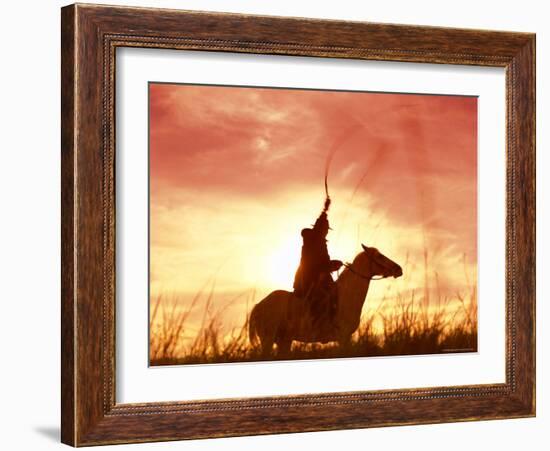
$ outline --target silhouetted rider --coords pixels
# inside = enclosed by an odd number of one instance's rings
[[[310,305],[314,319],[319,321],[325,314],[329,319],[333,319],[336,309],[337,295],[331,273],[341,268],[342,262],[338,260],[331,260],[328,252],[326,239],[329,229],[329,224],[327,214],[331,199],[327,198],[322,212],[312,228],[303,229],[301,233],[303,240],[300,263],[295,275],[294,284],[294,293],[298,296],[306,299]]]

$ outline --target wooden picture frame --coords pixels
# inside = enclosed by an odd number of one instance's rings
[[[64,443],[76,446],[341,429],[535,416],[535,38],[534,34],[321,20],[73,4],[62,9],[62,321],[62,401],[61,436]],[[393,61],[504,67],[506,72],[506,383],[500,384],[390,390],[275,397],[123,404],[115,400],[115,232],[114,123],[115,51],[118,47],[140,47]]]

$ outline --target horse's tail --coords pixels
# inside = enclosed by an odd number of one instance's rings
[[[248,325],[249,339],[250,343],[254,346],[257,342],[258,338],[257,325],[257,312],[256,305],[252,310],[250,314]]]

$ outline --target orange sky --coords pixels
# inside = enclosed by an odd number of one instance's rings
[[[329,175],[329,188],[333,202],[330,212],[329,250],[333,258],[349,261],[360,251],[360,242],[374,247],[403,266],[405,273],[402,279],[378,282],[366,300],[378,298],[389,290],[421,290],[425,289],[424,250],[428,252],[429,286],[437,271],[441,292],[453,295],[475,282],[477,246],[477,98],[470,97],[321,91],[163,84],[150,84],[150,245],[151,295],[176,291],[184,301],[215,279],[215,301],[220,307],[229,303],[227,322],[244,320],[247,299],[259,300],[274,288],[292,289],[292,279],[300,254],[300,229],[311,225],[321,211],[324,198],[323,183],[325,161],[330,150],[336,148]]]

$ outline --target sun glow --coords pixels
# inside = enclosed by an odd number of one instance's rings
[[[300,256],[301,244],[298,232],[295,236],[289,236],[282,240],[280,244],[274,251],[266,257],[266,265],[267,269],[264,284],[270,287],[281,289],[292,290],[295,272],[300,262]]]
[[[273,251],[267,254],[263,260],[265,265],[264,276],[261,281],[262,286],[272,289],[279,289],[292,290],[295,273],[300,262],[302,242],[299,228],[293,233],[288,233],[284,238],[280,237],[273,240]],[[331,258],[349,262],[353,261],[354,257],[362,250],[358,238],[348,233],[343,233],[339,234],[334,231],[330,231],[328,238],[328,247]]]

